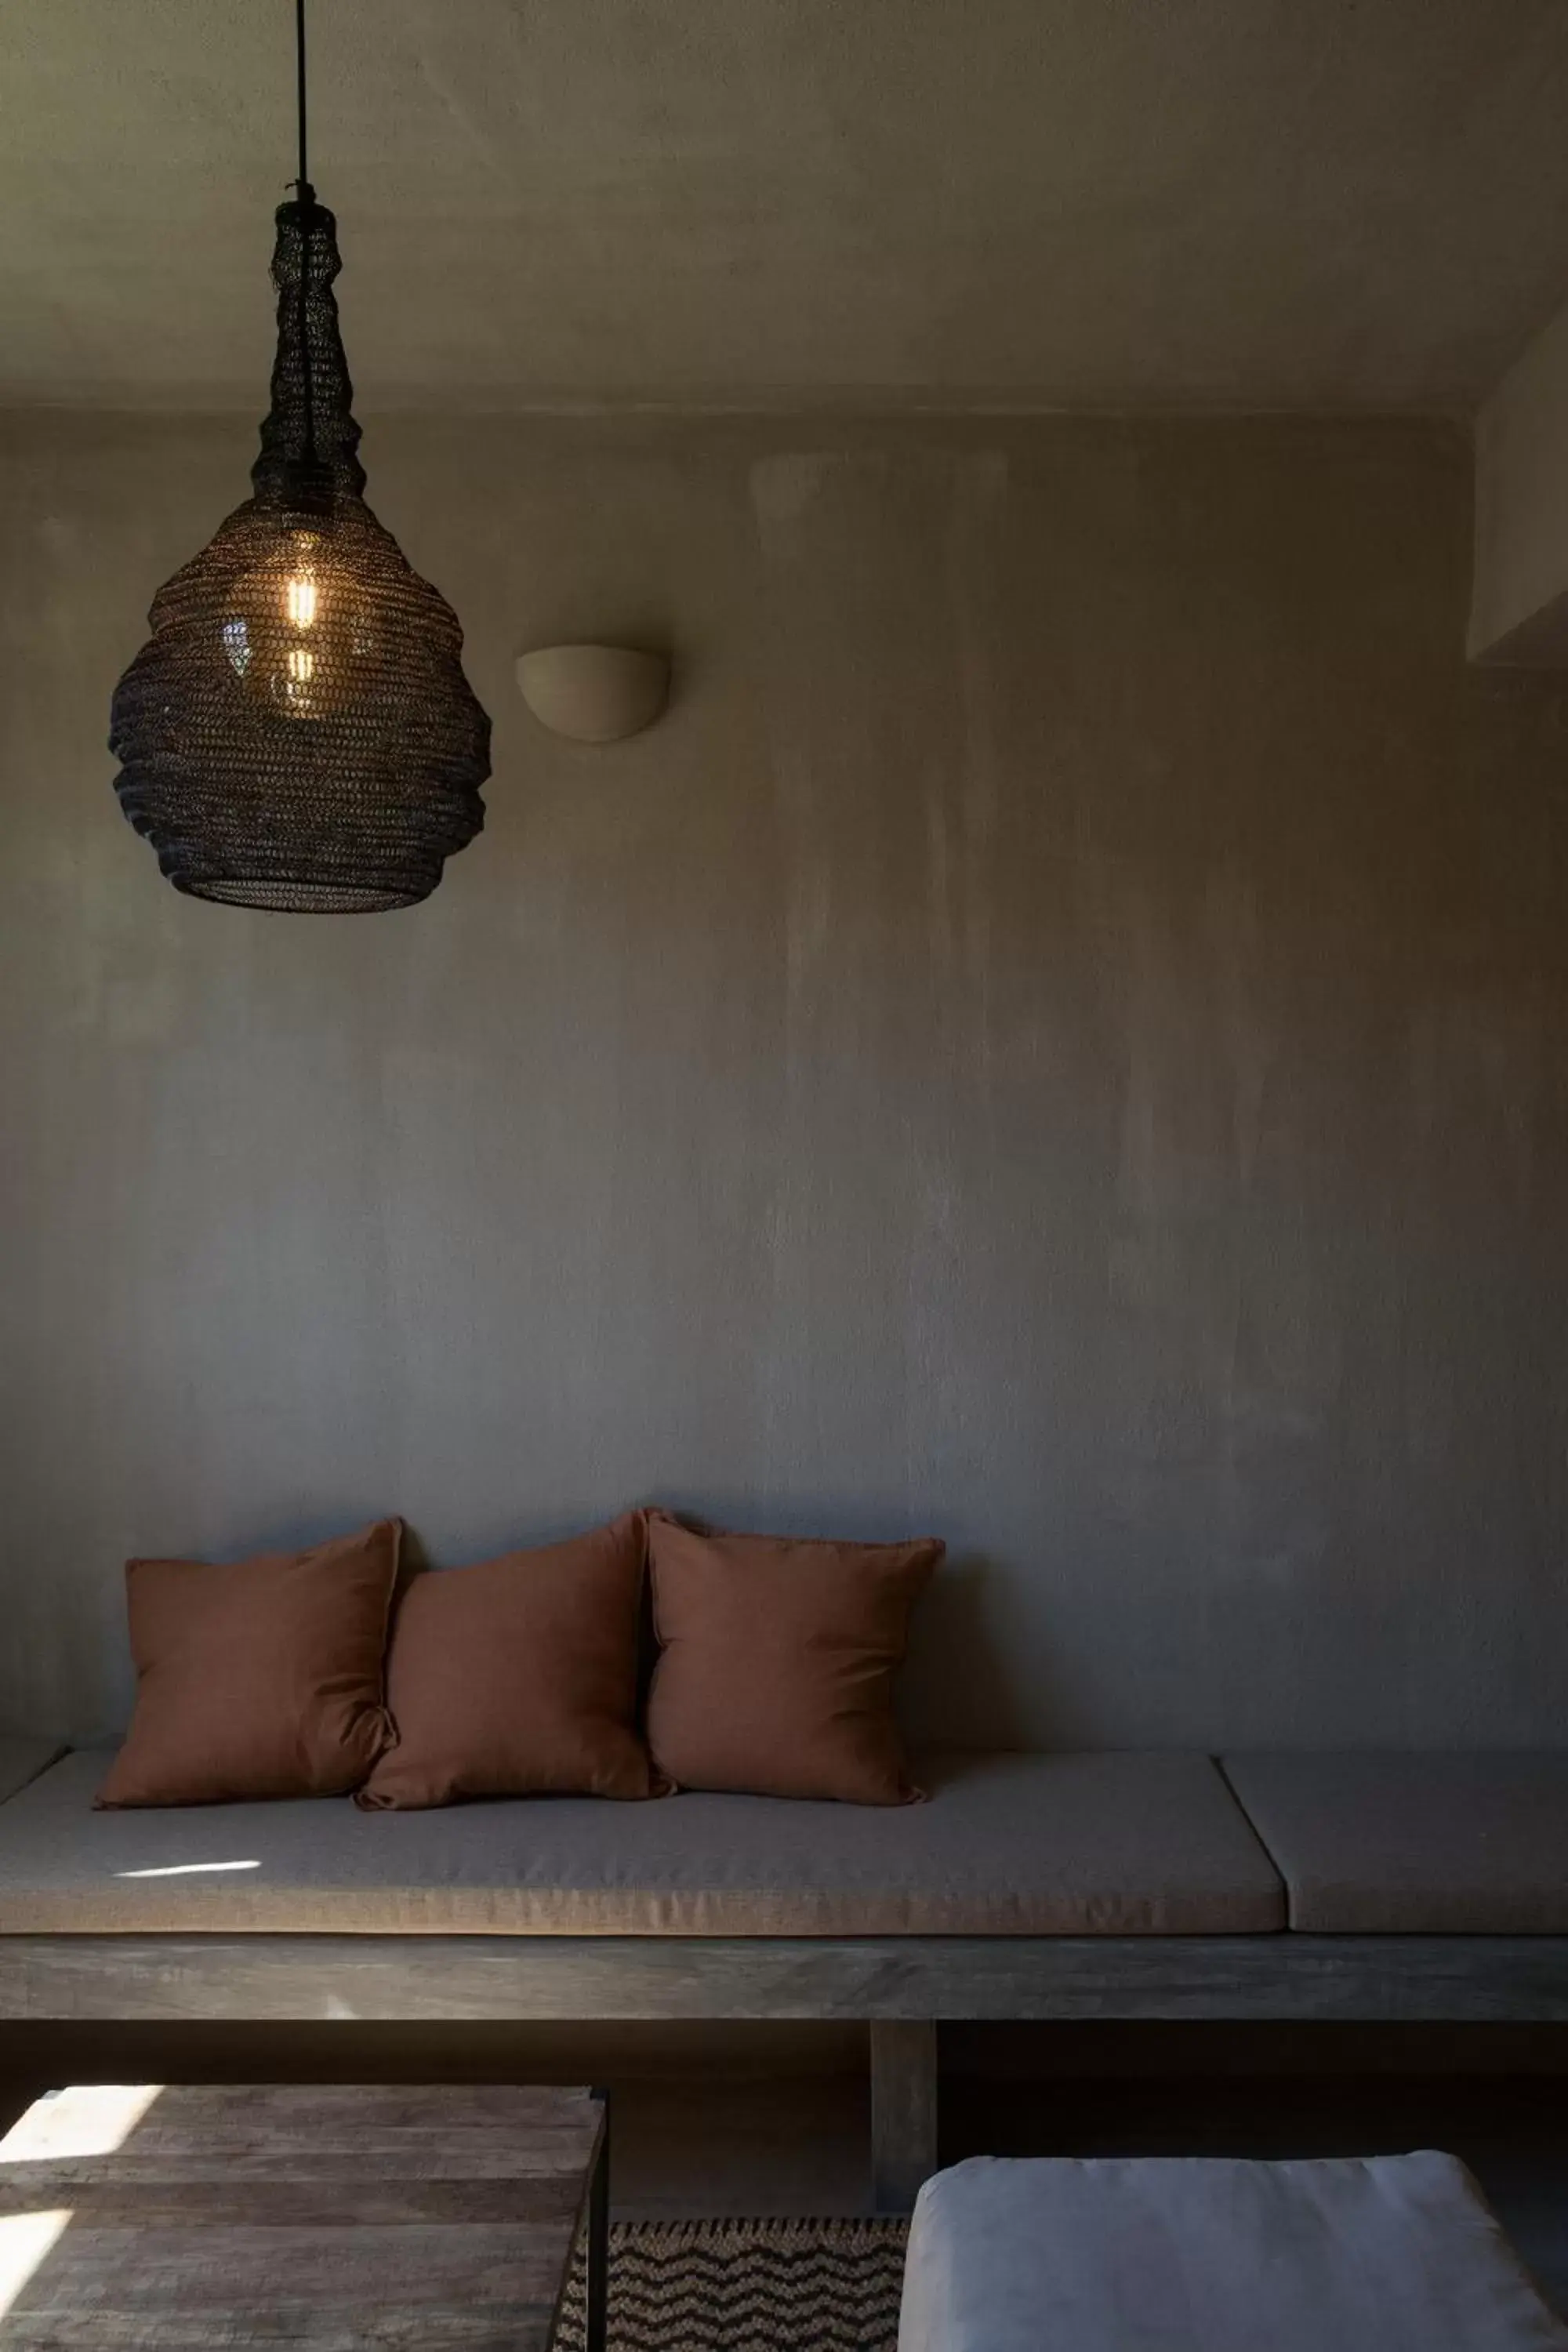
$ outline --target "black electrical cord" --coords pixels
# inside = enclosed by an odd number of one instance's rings
[[[296,35],[299,170],[297,184],[302,194],[309,186],[307,151],[307,85],[305,0],[296,0]]]
[[[316,465],[310,335],[309,293],[310,271],[310,238],[315,196],[308,176],[306,0],[295,0],[299,171],[296,183],[301,243],[299,302],[299,325],[302,382],[304,441],[303,458],[308,468]]]

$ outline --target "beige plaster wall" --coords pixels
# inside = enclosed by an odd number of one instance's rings
[[[425,909],[359,921],[265,918],[179,900],[117,814],[102,745],[106,698],[155,586],[241,493],[252,441],[240,423],[18,418],[5,421],[0,818],[0,1241],[4,1242],[0,1723],[85,1735],[121,1720],[129,1695],[118,1563],[136,1549],[237,1552],[401,1509],[437,1560],[464,1560],[651,1496],[763,1527],[945,1534],[953,1564],[930,1605],[909,1687],[917,1728],[952,1737],[1115,1744],[1563,1740],[1568,1616],[1563,1605],[1568,1011],[1560,685],[1464,668],[1470,454],[1447,428],[1388,423],[385,424],[365,448],[381,511],[460,610],[498,739],[489,829]],[[667,636],[679,667],[669,718],[633,744],[590,752],[540,734],[511,681],[523,646],[580,635]]]

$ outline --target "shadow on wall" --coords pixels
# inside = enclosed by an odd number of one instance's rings
[[[901,1688],[900,1715],[907,1723],[941,1727],[951,1714],[948,1696],[954,1688],[963,1692],[965,1721],[987,1725],[986,1745],[1001,1749],[1029,1749],[1042,1745],[1037,1733],[1030,1734],[1030,1717],[1048,1723],[1058,1716],[1051,1672],[1036,1654],[1030,1658],[1027,1686],[1015,1669],[994,1623],[1004,1606],[1005,1577],[994,1562],[981,1553],[949,1553],[917,1612]]]
[[[900,1715],[907,1728],[936,1727],[923,1745],[942,1745],[943,1692],[963,1690],[966,1722],[985,1724],[988,1748],[1026,1749],[1040,1743],[1028,1736],[1028,1703],[1054,1712],[1052,1690],[1032,1667],[1028,1691],[1009,1667],[1006,1652],[992,1626],[1006,1581],[994,1562],[975,1551],[949,1551],[915,1612],[907,1662],[900,1679]],[[786,1527],[773,1515],[752,1531],[870,1542],[899,1541],[906,1534],[896,1511],[868,1517],[863,1505],[848,1509],[840,1505],[788,1511]],[[700,1508],[685,1497],[660,1496],[653,1505],[700,1530],[753,1528],[758,1513],[737,1500],[734,1509]],[[414,1575],[465,1563],[433,1559],[421,1536],[405,1523],[398,1582],[400,1595]],[[502,1538],[490,1549],[464,1554],[464,1559],[556,1541],[577,1528],[525,1528]],[[645,1633],[645,1690],[656,1652],[650,1607]]]
[[[1029,1731],[1030,1714],[1056,1714],[1051,1677],[1031,1658],[1027,1686],[1011,1667],[1005,1643],[997,1637],[994,1620],[1005,1611],[1005,1576],[994,1562],[980,1551],[950,1549],[913,1613],[908,1656],[897,1687],[899,1717],[918,1748],[947,1745],[943,1728],[952,1712],[943,1699],[961,1690],[966,1724],[984,1724],[986,1748],[1028,1749],[1042,1745]],[[732,1507],[700,1507],[683,1496],[659,1497],[655,1507],[702,1529],[754,1528],[757,1532],[870,1542],[898,1541],[942,1529],[904,1524],[904,1512],[891,1504],[878,1512],[862,1498],[847,1504],[841,1500],[768,1514],[737,1497]],[[978,1745],[972,1738],[954,1745]]]

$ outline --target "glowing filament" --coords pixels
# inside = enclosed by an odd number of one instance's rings
[[[286,607],[288,619],[291,625],[300,628],[308,628],[314,623],[317,614],[318,589],[315,581],[308,577],[290,577],[286,583]]]

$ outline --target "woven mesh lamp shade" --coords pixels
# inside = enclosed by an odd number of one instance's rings
[[[158,592],[149,614],[153,634],[113,694],[110,749],[121,764],[115,786],[127,819],[155,847],[163,874],[182,892],[234,905],[301,912],[379,911],[419,902],[439,884],[445,860],[481,830],[490,725],[461,670],[461,628],[441,594],[415,572],[367,505],[332,284],[340,267],[334,217],[302,183],[298,198],[279,208],[272,277],[279,294],[279,346],[251,498],[225,520],[209,544]]]

